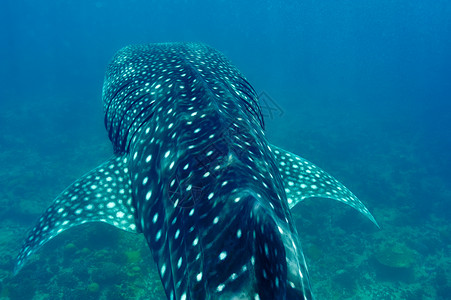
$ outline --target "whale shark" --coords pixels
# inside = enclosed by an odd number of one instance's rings
[[[29,257],[48,241],[69,228],[89,222],[104,222],[126,231],[143,234],[153,257],[168,299],[314,299],[306,263],[290,209],[306,198],[320,197],[334,199],[353,207],[377,225],[376,220],[358,198],[336,179],[306,159],[269,143],[265,137],[263,117],[256,92],[241,72],[219,51],[200,43],[161,43],[127,46],[117,52],[107,68],[102,94],[105,126],[114,151],[112,157],[77,180],[62,192],[39,219],[25,240],[16,260],[15,274],[21,269]]]

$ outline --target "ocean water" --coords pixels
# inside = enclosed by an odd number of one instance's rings
[[[141,236],[125,233],[105,225],[88,224],[67,231],[45,245],[14,278],[12,272],[15,257],[27,232],[56,196],[75,179],[107,159],[112,152],[103,123],[101,92],[105,69],[116,50],[130,44],[177,41],[204,42],[220,50],[244,73],[260,95],[269,141],[315,163],[340,180],[364,202],[380,224],[380,230],[355,211],[337,202],[324,199],[308,199],[293,209],[310,272],[313,289],[318,299],[451,299],[451,2],[443,0],[281,1],[68,1],[4,0],[0,13],[0,299],[165,299],[147,247]]]

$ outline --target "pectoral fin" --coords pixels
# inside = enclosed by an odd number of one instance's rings
[[[317,166],[303,158],[273,145],[271,145],[272,152],[275,156],[284,184],[290,209],[306,198],[317,197],[328,198],[336,200],[346,204],[356,209],[372,221],[375,225],[379,227],[376,221],[372,215],[362,202],[348,189],[340,182]]]
[[[17,273],[30,255],[38,250],[42,245],[62,232],[72,227],[89,222],[104,222],[127,231],[136,232],[134,216],[134,210],[132,206],[131,183],[126,165],[127,159],[124,157],[119,157],[115,156],[77,180],[72,184],[55,199],[53,203],[40,218],[36,226],[32,229],[24,243],[18,256],[14,272]]]

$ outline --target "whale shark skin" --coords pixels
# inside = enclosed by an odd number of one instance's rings
[[[59,195],[41,217],[26,239],[16,261],[15,274],[21,269],[28,258],[49,240],[69,228],[89,222],[104,222],[129,232],[142,233],[147,241],[168,299],[313,299],[306,263],[290,209],[306,198],[319,197],[335,199],[356,209],[377,225],[376,221],[360,200],[341,183],[312,163],[297,155],[270,144],[264,135],[264,121],[255,91],[242,74],[218,51],[201,43],[164,43],[128,46],[117,52],[107,69],[102,95],[105,114],[105,125],[115,153],[110,159],[77,180]]]

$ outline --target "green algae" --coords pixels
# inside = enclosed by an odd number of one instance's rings
[[[392,268],[411,268],[416,261],[417,257],[416,252],[408,247],[402,243],[388,243],[383,245],[376,251],[375,256],[376,259],[381,265]]]
[[[99,292],[100,291],[100,287],[98,283],[94,282],[90,283],[87,287],[88,292],[95,294]]]
[[[142,259],[141,252],[138,250],[133,250],[129,251],[125,251],[125,255],[127,258],[127,262],[131,264],[140,262]]]

